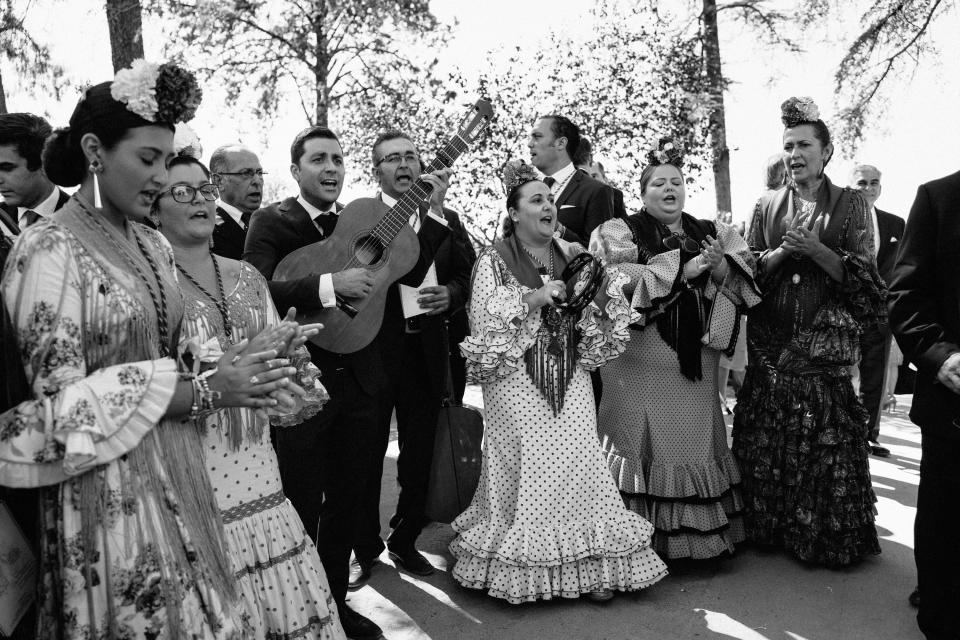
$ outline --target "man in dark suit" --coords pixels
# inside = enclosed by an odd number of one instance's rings
[[[889,457],[890,451],[878,443],[881,409],[884,399],[885,377],[892,339],[889,327],[885,325],[864,333],[861,339],[861,357],[859,368],[861,396],[870,416],[870,432],[868,437],[872,454],[881,457]],[[870,165],[861,164],[855,166],[850,177],[850,186],[860,191],[866,201],[872,217],[875,243],[875,255],[879,272],[884,281],[889,284],[900,240],[903,235],[905,222],[902,218],[876,208],[875,204],[882,191],[880,170]]]
[[[577,169],[583,171],[593,179],[608,186],[613,198],[613,217],[622,218],[627,217],[624,201],[624,195],[622,191],[612,186],[607,178],[602,164],[594,158],[592,143],[586,137],[581,136],[577,151],[572,160]]]
[[[409,223],[417,232],[430,216],[444,220],[450,230],[449,236],[439,247],[425,280],[412,287],[403,284],[392,287],[388,295],[383,323],[378,340],[388,381],[381,403],[377,448],[374,455],[378,463],[371,467],[361,507],[361,523],[354,549],[356,561],[351,567],[351,587],[358,587],[369,577],[371,569],[385,547],[380,535],[379,508],[383,458],[387,451],[392,413],[396,411],[400,453],[397,462],[400,491],[396,511],[390,522],[392,532],[386,545],[397,564],[416,575],[428,575],[435,570],[414,545],[427,521],[425,507],[436,425],[441,401],[446,392],[451,343],[455,346],[466,334],[466,317],[463,310],[468,298],[471,272],[476,256],[457,214],[443,205],[444,192],[434,193],[428,208],[425,202],[411,216]],[[407,134],[399,131],[385,131],[378,136],[372,147],[373,173],[380,188],[379,199],[392,208],[411,189],[421,175],[421,160],[416,146]],[[446,324],[450,322],[449,339]]]
[[[216,211],[218,218],[213,234],[213,253],[232,259],[241,259],[244,249],[246,236],[252,213],[261,207],[264,182],[264,173],[257,155],[247,148],[237,143],[220,147],[214,151],[210,158],[211,181],[218,186],[220,196]]]
[[[0,233],[9,238],[18,235],[20,231],[43,217],[47,217],[64,205],[70,196],[53,184],[46,175],[42,167],[41,155],[43,147],[52,130],[45,119],[30,113],[0,114],[0,194],[3,198],[0,208]]]
[[[273,434],[284,490],[299,514],[310,536],[315,539],[346,634],[352,638],[378,638],[382,632],[376,624],[345,605],[351,550],[354,546],[358,506],[374,458],[379,422],[378,404],[387,384],[377,339],[355,353],[335,354],[308,343],[311,359],[320,369],[330,400],[316,417],[299,425],[276,430]],[[259,210],[252,216],[243,256],[268,279],[272,297],[282,316],[292,305],[303,311],[336,305],[338,296],[348,299],[366,296],[375,280],[366,268],[352,268],[334,273],[318,273],[295,280],[272,279],[279,261],[296,249],[322,241],[334,233],[341,208],[337,203],[345,173],[342,149],[336,135],[327,128],[314,126],[299,133],[291,146],[291,172],[300,189],[300,194]],[[422,281],[437,249],[449,233],[446,225],[428,217],[419,235],[420,255],[417,264],[401,281],[413,285]],[[446,190],[446,173],[425,178],[438,190]]]
[[[544,180],[550,187],[558,213],[559,229],[562,239],[581,243],[586,246],[593,230],[603,222],[614,217],[613,201],[614,197],[610,188],[581,171],[577,170],[572,161],[580,142],[579,128],[566,117],[559,115],[548,115],[538,119],[527,144],[531,154],[531,163],[546,176]]]
[[[915,526],[915,549],[920,595],[918,623],[928,640],[957,640],[960,636],[960,549],[955,542],[960,523],[957,501],[960,493],[960,321],[960,171],[920,186],[909,216],[890,283],[890,325],[906,359],[915,364],[918,370],[910,417],[922,430],[922,454]]]

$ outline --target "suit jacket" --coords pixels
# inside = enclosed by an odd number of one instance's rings
[[[567,185],[555,200],[558,212],[558,219],[565,228],[563,239],[572,242],[578,242],[586,246],[593,230],[602,223],[614,217],[614,193],[610,187],[592,178],[583,170],[576,170]]]
[[[889,283],[891,278],[899,247],[899,243],[903,236],[906,222],[899,216],[877,209],[877,232],[879,237],[875,238],[878,246],[877,263],[879,273],[885,282]]]
[[[236,260],[240,260],[243,254],[247,232],[231,215],[218,206],[216,212],[221,221],[215,227],[212,235],[213,243],[212,252],[223,257]]]
[[[0,204],[0,226],[5,227],[11,231],[13,235],[19,235],[21,230],[18,225],[18,207],[9,205],[5,202]],[[64,206],[71,196],[57,187],[59,194],[55,209],[58,210]]]
[[[612,186],[610,187],[613,197],[613,214],[615,218],[625,219],[628,215],[625,206],[623,191]],[[589,243],[589,237],[585,240]]]
[[[476,254],[457,213],[445,207],[443,213],[451,232],[437,250],[434,258],[438,284],[447,286],[451,297],[449,310],[443,314],[435,316],[421,315],[418,319],[420,344],[426,361],[431,388],[436,393],[442,393],[445,386],[449,346],[459,344],[469,332],[468,321],[465,308],[469,295],[469,286]],[[402,367],[402,345],[405,327],[398,287],[394,286],[388,294],[383,327],[379,337],[386,370],[396,372]],[[422,218],[426,215],[428,207],[424,204],[420,208]],[[449,339],[445,342],[444,331],[445,323],[449,329]]]
[[[273,274],[280,261],[291,252],[304,246],[323,240],[323,236],[294,196],[256,211],[251,218],[242,258],[258,269],[268,281],[271,295],[282,316],[291,305],[301,310],[320,308],[319,291],[320,272],[294,280],[273,280]],[[310,342],[306,343],[315,364],[324,372],[337,368],[349,368],[365,392],[374,394],[380,391],[386,382],[380,351],[380,335],[360,351],[349,354],[335,354],[322,349]],[[421,283],[439,246],[448,235],[448,229],[437,221],[426,219],[418,235],[420,242],[420,255],[416,266],[398,281],[414,287]]]
[[[916,386],[910,416],[924,433],[960,441],[960,395],[954,394],[936,380],[937,373],[948,356],[960,350],[960,171],[920,186],[908,218],[890,283],[890,326],[906,358],[917,366]]]

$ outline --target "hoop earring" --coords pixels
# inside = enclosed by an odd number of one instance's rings
[[[95,159],[90,162],[88,169],[93,176],[94,194],[94,206],[99,209],[102,208],[102,202],[98,179],[98,173],[103,172],[103,166],[99,159]]]

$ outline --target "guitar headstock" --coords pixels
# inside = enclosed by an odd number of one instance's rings
[[[490,101],[481,99],[477,101],[473,107],[465,115],[461,123],[458,136],[468,143],[472,143],[476,141],[489,124],[493,117],[493,109]]]

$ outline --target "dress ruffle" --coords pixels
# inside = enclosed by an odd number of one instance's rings
[[[335,605],[330,595],[326,577],[314,547],[291,503],[285,499],[278,505],[246,516],[224,525],[229,554],[257,638],[275,639],[312,638],[330,639],[341,638]]]
[[[526,292],[523,286],[502,285],[485,301],[484,308],[491,321],[482,327],[479,335],[467,336],[460,346],[461,352],[465,356],[468,380],[473,383],[483,383],[504,378],[521,369],[523,353],[534,344],[541,322],[540,313],[529,314],[529,306],[521,300]]]
[[[609,278],[605,293],[609,297],[603,315],[595,302],[585,308],[577,325],[582,335],[577,347],[579,358],[578,362],[583,368],[591,371],[614,359],[623,353],[630,338],[629,325],[639,321],[641,316],[632,309],[622,290],[631,278],[616,268],[608,268]]]
[[[748,496],[746,517],[747,537],[757,542],[785,547],[802,560],[832,566],[847,565],[880,550],[874,520],[876,498],[872,489],[867,450],[866,411],[855,395],[849,376],[839,366],[834,374],[804,375],[750,366],[736,409],[734,432],[734,452],[743,474],[744,494]]]

